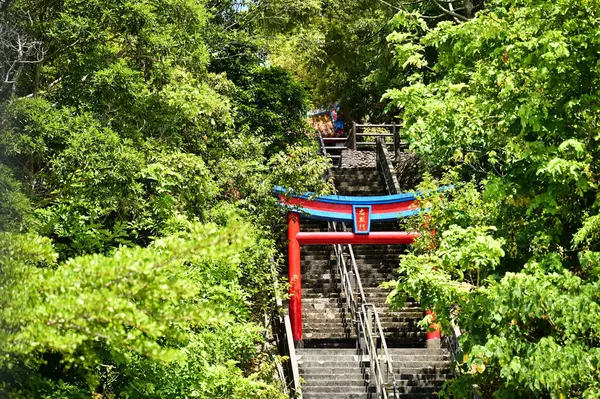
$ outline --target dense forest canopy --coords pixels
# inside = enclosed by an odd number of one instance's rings
[[[487,398],[600,398],[600,145],[600,1],[528,0],[319,1],[269,0],[244,2],[180,0],[14,0],[8,8],[0,1],[0,394],[8,398],[218,397],[282,398],[274,373],[275,356],[265,336],[264,316],[273,309],[273,268],[282,218],[269,191],[274,183],[302,191],[327,192],[331,187],[321,179],[329,164],[315,155],[314,141],[304,121],[307,110],[340,101],[346,120],[401,123],[403,136],[420,160],[423,176],[420,193],[434,193],[444,183],[455,187],[442,195],[422,194],[422,207],[430,210],[406,224],[424,234],[399,262],[400,277],[390,300],[400,304],[407,293],[437,313],[436,320],[448,335],[457,324],[462,332],[456,378],[446,384],[443,395],[468,398],[474,389]]]
[[[274,306],[273,262],[277,262],[275,241],[280,215],[270,194],[272,184],[284,184],[301,191],[328,189],[321,177],[328,163],[313,156],[315,148],[303,122],[309,104],[305,86],[282,68],[268,66],[247,12],[238,11],[234,2],[162,1],[18,1],[0,15],[0,70],[3,82],[0,86],[0,223],[1,235],[0,396],[12,398],[213,397],[278,398],[282,395],[273,373],[275,354],[265,339],[264,320]]]

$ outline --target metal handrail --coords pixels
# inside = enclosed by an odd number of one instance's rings
[[[392,392],[395,399],[399,399],[399,394],[392,361],[387,346],[382,326],[375,305],[367,303],[353,250],[351,245],[347,245],[349,257],[352,265],[352,272],[355,280],[351,279],[344,255],[343,246],[336,243],[333,247],[336,257],[336,265],[341,278],[343,295],[346,300],[346,305],[349,310],[356,329],[358,340],[359,353],[369,355],[370,379],[375,382],[376,396],[387,399],[389,395],[386,388],[390,382],[390,374]],[[337,230],[337,222],[329,222],[329,228],[332,232]],[[377,339],[379,339],[383,353],[377,354]],[[345,231],[347,227],[342,223],[341,230]],[[355,295],[355,286],[358,291],[358,299]]]
[[[374,317],[375,326],[380,338],[381,347],[383,350],[383,359],[380,359],[381,362],[380,365],[385,365],[386,376],[391,375],[394,398],[398,398],[399,394],[397,386],[397,381],[395,375],[393,371],[394,369],[393,362],[388,349],[378,312],[373,304],[365,304],[364,307],[372,307],[372,313]]]
[[[445,335],[442,340],[442,345],[447,348],[449,352],[451,357],[451,361],[454,362],[460,358],[461,350],[458,340],[461,334],[459,327],[455,323],[455,322],[452,318],[450,321],[452,332],[450,335]]]
[[[316,131],[317,140],[319,145],[319,149],[322,155],[326,157],[330,157],[331,160],[331,158],[328,153],[325,145],[324,140],[320,131]],[[326,180],[331,180],[333,176],[332,172],[330,168],[328,168],[326,174]]]
[[[378,397],[386,399],[389,397],[386,387],[390,385],[390,375],[391,377],[391,385],[393,397],[397,399],[399,395],[396,378],[393,372],[393,364],[390,357],[381,325],[375,306],[371,304],[363,304],[361,308],[360,317],[361,328],[363,331],[365,339],[363,344],[369,357],[370,375],[375,384],[377,398]],[[382,355],[377,353],[377,347],[376,340],[379,338],[383,351]]]
[[[298,365],[298,361],[292,336],[291,322],[288,314],[281,314],[279,310],[283,308],[283,303],[282,299],[278,294],[278,287],[279,283],[274,260],[271,260],[271,272],[275,296],[275,302],[276,306],[272,314],[272,319],[273,331],[279,351],[281,355],[287,356],[288,360],[283,364],[277,362],[278,373],[283,373],[283,392],[293,398],[302,399],[302,395],[299,370]]]
[[[360,277],[360,273],[359,273],[355,257],[353,250],[352,245],[347,245],[348,251],[351,261],[352,265],[352,269],[357,280],[357,286],[359,290],[360,298],[360,299],[362,303],[366,303],[366,298]],[[345,224],[342,223],[342,231],[347,231]]]

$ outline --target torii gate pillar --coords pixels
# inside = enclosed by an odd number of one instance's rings
[[[292,329],[293,341],[302,341],[302,303],[301,280],[301,268],[300,245],[296,235],[300,232],[300,214],[295,212],[288,212],[288,265],[289,293],[290,293],[289,306],[290,320]]]

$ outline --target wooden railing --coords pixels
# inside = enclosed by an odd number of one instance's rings
[[[316,135],[319,145],[319,149],[321,154],[330,158],[332,163],[332,166],[336,167],[340,166],[341,162],[342,152],[346,148],[345,144],[348,138],[344,137],[323,137],[321,133],[317,131]]]
[[[389,124],[359,124],[353,122],[352,127],[347,144],[348,147],[355,150],[368,148],[374,150],[376,145],[377,138],[383,138],[386,145],[394,154],[397,157],[402,148],[407,147],[407,143],[401,140],[400,135],[400,129],[401,125],[395,123]]]

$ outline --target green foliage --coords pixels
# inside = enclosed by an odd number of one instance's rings
[[[28,197],[22,191],[22,187],[19,181],[13,178],[12,171],[6,166],[0,163],[0,231],[4,232],[8,231],[13,232],[25,231],[30,228],[29,224],[33,221],[31,217],[32,208]]]
[[[270,60],[275,64],[291,70],[307,84],[311,90],[313,103],[319,106],[328,105],[338,100],[342,105],[346,120],[358,120],[364,117],[381,118],[383,107],[380,102],[381,96],[396,78],[392,72],[398,69],[393,65],[393,59],[386,49],[385,38],[390,29],[389,22],[395,13],[395,9],[379,2],[341,1],[327,1],[317,5],[306,6],[304,17],[297,20],[295,24],[284,23],[278,24],[279,18],[277,7],[267,8],[266,13],[270,18],[262,26],[269,38]]]
[[[320,180],[327,165],[325,159],[312,160],[312,138],[304,130],[307,91],[289,72],[265,65],[261,44],[244,10],[236,10],[233,2],[130,0],[59,1],[15,0],[0,20],[16,21],[14,28],[41,45],[43,60],[23,64],[15,82],[2,89],[0,125],[0,231],[0,251],[1,397],[29,398],[203,397],[280,398],[273,359],[261,325],[273,308],[272,267],[275,257],[274,233],[269,229],[282,215],[271,193],[272,184],[283,184],[298,190],[322,191],[328,187]]]
[[[393,121],[394,113],[387,109],[381,97],[390,87],[409,86],[414,67],[423,67],[427,60],[434,56],[431,51],[424,57],[415,54],[415,50],[423,47],[414,40],[405,44],[404,48],[394,45],[405,36],[422,36],[424,30],[444,21],[468,20],[483,4],[482,0],[450,1],[427,0],[414,2],[360,1],[355,0],[347,1],[329,0],[318,3],[286,0],[284,9],[279,0],[254,2],[249,9],[264,35],[270,62],[292,72],[308,85],[314,106],[328,106],[335,101],[341,103],[346,121],[360,121],[369,120],[376,123]],[[455,11],[448,10],[453,7],[447,3],[454,3]],[[423,20],[417,17],[425,14]]]
[[[331,166],[329,159],[324,159],[315,155],[315,150],[301,145],[288,148],[287,154],[280,153],[271,159],[270,164],[273,169],[271,178],[274,183],[290,188],[293,192],[300,193],[304,193],[312,191],[318,194],[329,194],[333,188],[330,181],[326,181],[323,177]],[[295,183],[287,185],[286,182]]]
[[[147,242],[151,236],[159,235],[169,221],[180,214],[191,218],[203,216],[202,208],[218,193],[209,171],[200,157],[191,153],[161,151],[159,144],[151,151],[152,140],[146,143],[147,149],[136,146],[128,139],[123,139],[110,128],[104,128],[88,113],[70,118],[68,110],[55,111],[50,104],[41,100],[25,100],[17,101],[7,107],[8,115],[4,124],[7,133],[1,146],[7,159],[14,165],[26,165],[20,172],[33,189],[32,195],[39,208],[36,212],[41,232],[56,239],[57,247],[64,256],[93,252],[104,252],[117,245]],[[145,197],[147,201],[139,201],[139,197]]]
[[[305,133],[306,127],[303,118],[307,111],[306,92],[302,84],[282,69],[276,67],[266,68],[262,67],[255,70],[241,82],[240,86],[244,88],[243,97],[239,99],[238,116],[246,123],[244,127],[264,138],[269,144],[266,150],[266,155],[271,156],[289,145],[304,140],[306,142],[308,138]]]
[[[448,334],[451,330],[451,321],[459,325],[463,331],[460,342],[464,357],[456,362],[458,378],[449,382],[443,392],[460,398],[469,395],[475,383],[485,397],[516,398],[547,395],[558,398],[596,397],[599,381],[597,344],[599,339],[600,321],[594,311],[600,307],[600,298],[597,294],[600,258],[596,252],[584,251],[579,253],[581,269],[568,270],[572,261],[566,254],[553,251],[531,257],[526,264],[514,264],[514,258],[507,262],[505,250],[507,238],[502,236],[502,231],[485,223],[501,224],[506,216],[472,183],[444,191],[442,195],[433,188],[432,180],[428,177],[422,185],[420,205],[429,210],[410,222],[412,228],[419,229],[423,234],[415,243],[413,252],[402,256],[399,271],[401,275],[389,300],[402,306],[406,293],[421,301],[422,307],[436,311],[436,321]],[[422,324],[427,327],[431,321],[427,317]],[[452,173],[445,178],[457,178]]]
[[[438,313],[437,321],[448,331],[453,318],[464,332],[460,340],[465,357],[457,363],[458,378],[447,385],[445,394],[465,398],[476,383],[484,397],[511,398],[540,397],[565,398],[598,397],[598,351],[600,323],[593,313],[600,303],[597,293],[598,273],[598,140],[596,125],[598,106],[596,84],[600,75],[594,54],[598,54],[596,2],[538,1],[519,2],[499,0],[491,2],[470,21],[459,24],[444,22],[430,29],[414,15],[400,14],[397,18],[403,29],[389,36],[399,65],[412,75],[408,86],[389,89],[385,98],[402,112],[406,135],[412,147],[431,174],[449,168],[454,170],[439,182],[424,179],[422,205],[430,210],[410,224],[424,233],[412,252],[401,260],[397,292],[407,292]],[[432,195],[440,184],[455,183],[455,189]]]
[[[45,397],[62,383],[60,391],[68,397],[98,394],[141,395],[145,397],[185,396],[220,397],[226,392],[243,397],[280,398],[275,387],[257,370],[252,371],[260,329],[250,321],[246,303],[247,295],[240,284],[245,251],[259,252],[247,225],[234,222],[224,228],[212,224],[192,225],[186,233],[156,241],[147,248],[121,248],[111,256],[91,255],[72,259],[53,267],[39,267],[53,264],[55,257],[46,239],[4,235],[0,263],[3,275],[17,272],[27,279],[15,279],[10,287],[3,288],[0,318],[2,325],[2,374],[11,376],[1,389],[7,396],[20,387],[23,397]]]

